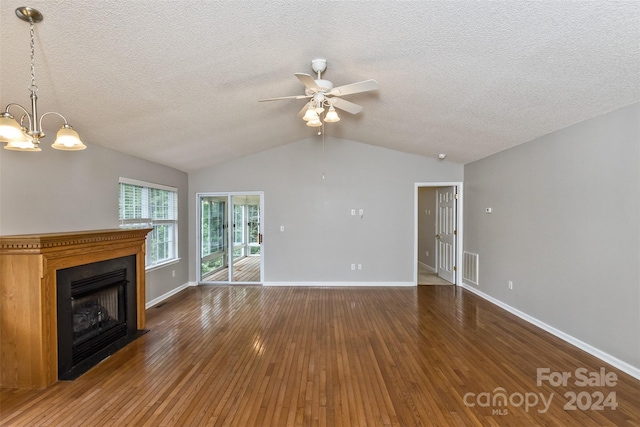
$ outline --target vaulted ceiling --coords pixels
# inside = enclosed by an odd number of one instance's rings
[[[376,92],[350,95],[344,98],[365,107],[359,115],[340,113],[342,121],[324,126],[326,135],[426,156],[447,153],[447,160],[466,163],[640,100],[640,1],[547,1],[525,2],[441,1],[426,2],[222,1],[114,0],[0,1],[0,109],[11,102],[29,106],[29,25],[16,17],[14,10],[20,6],[32,6],[44,14],[44,21],[36,25],[36,72],[40,113],[51,110],[64,114],[88,146],[103,146],[188,172],[316,135],[297,115],[305,100],[290,100],[258,103],[258,99],[305,93],[294,72],[311,73],[311,59],[326,58],[329,66],[322,77],[339,85],[375,78],[381,88]],[[49,145],[61,123],[48,116],[44,123]]]

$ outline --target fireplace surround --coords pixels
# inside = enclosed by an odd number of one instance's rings
[[[100,265],[109,260],[128,259],[129,267],[124,279],[98,277],[98,281],[109,282],[107,288],[115,288],[117,293],[125,292],[134,296],[127,298],[125,311],[127,334],[143,333],[145,325],[145,238],[150,229],[120,229],[10,236],[0,236],[0,342],[0,387],[11,388],[44,388],[59,380],[58,317],[58,288],[59,272],[63,276],[77,266]],[[73,308],[69,316],[78,318],[78,332],[84,327],[86,333],[91,334],[97,329],[109,329],[106,316],[98,306],[102,306],[108,311],[120,311],[114,314],[123,315],[119,303],[108,308],[109,300],[113,300],[113,291],[106,289],[100,292],[112,293],[112,297],[85,298],[89,294],[86,287],[70,298],[84,299],[84,306],[77,307],[74,315]],[[71,282],[82,282],[86,277],[72,273]],[[94,276],[105,275],[106,271],[94,271]],[[104,302],[93,304],[100,298]],[[124,285],[133,282],[134,286]]]

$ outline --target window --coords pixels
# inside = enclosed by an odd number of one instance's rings
[[[146,267],[149,268],[173,261],[178,259],[177,244],[177,188],[123,178],[120,178],[119,187],[119,219],[121,228],[149,227],[154,229],[147,234]]]

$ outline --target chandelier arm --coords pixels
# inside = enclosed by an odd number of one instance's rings
[[[69,125],[66,119],[62,114],[55,112],[47,112],[40,116],[39,125],[39,129],[42,130],[42,121],[44,117],[51,114],[56,115],[63,119],[64,123],[64,127],[68,127]]]
[[[20,109],[24,112],[20,120],[20,124],[22,127],[22,124],[24,117],[27,117],[29,122],[29,127],[31,130],[32,124],[32,117],[30,113],[23,107],[19,104],[15,103],[11,103],[6,106],[5,113],[11,114],[10,113],[10,107],[14,106],[19,108]]]

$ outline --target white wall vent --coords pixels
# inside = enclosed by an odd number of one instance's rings
[[[478,285],[478,277],[479,259],[479,255],[477,254],[464,251],[463,254],[463,280],[474,285]]]

